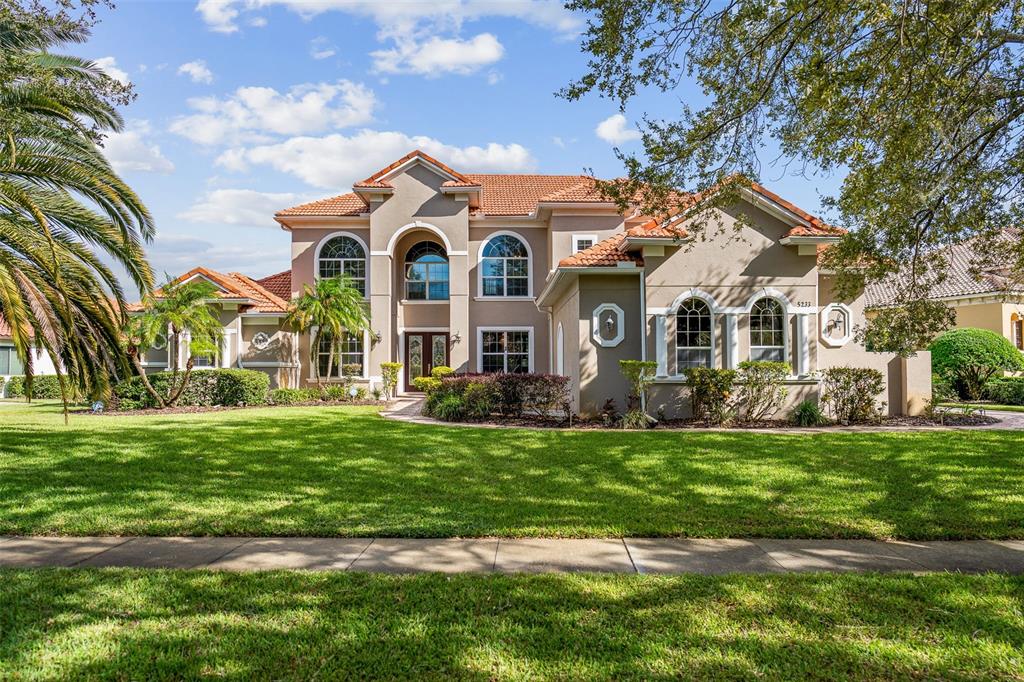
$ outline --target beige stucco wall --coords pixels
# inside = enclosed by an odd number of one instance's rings
[[[579,305],[577,325],[580,347],[578,379],[579,383],[579,413],[585,415],[593,415],[600,411],[607,399],[612,398],[620,411],[625,409],[629,385],[620,370],[619,360],[641,360],[642,344],[640,305],[640,277],[633,275],[582,275],[579,279]],[[598,306],[606,303],[615,304],[624,311],[624,338],[616,347],[599,346],[593,338],[593,313]]]
[[[956,304],[954,308],[956,316],[955,327],[960,328],[973,327],[994,331],[1013,341],[1012,321],[1015,315],[1024,318],[1024,304],[1018,303],[991,302],[985,303],[970,303],[965,302]]]
[[[580,387],[582,347],[581,334],[580,301],[578,284],[574,282],[572,287],[563,294],[562,298],[552,306],[552,327],[555,331],[551,341],[550,352],[553,361],[551,371],[557,374],[557,329],[561,326],[563,337],[562,349],[563,353],[562,374],[571,378],[570,388],[573,409],[578,412],[580,403]],[[588,381],[593,377],[587,377]]]
[[[608,211],[583,211],[578,209],[572,212],[562,211],[554,211],[550,217],[547,246],[548,256],[544,268],[549,269],[555,268],[560,260],[573,254],[572,235],[595,235],[599,242],[623,231],[624,221],[621,215],[613,214],[609,215]]]

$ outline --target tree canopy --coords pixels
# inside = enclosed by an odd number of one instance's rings
[[[899,350],[916,349],[952,321],[939,304],[925,303],[929,289],[943,277],[944,247],[974,235],[991,236],[1006,226],[1021,225],[1024,172],[1024,2],[1020,0],[731,0],[573,0],[568,6],[590,14],[582,49],[591,55],[586,72],[561,93],[572,100],[593,92],[613,99],[623,108],[645,87],[672,92],[683,79],[693,79],[706,95],[706,104],[682,103],[677,118],[643,120],[643,153],[618,152],[630,175],[606,190],[622,203],[641,193],[647,210],[670,210],[675,188],[704,193],[732,178],[758,179],[762,170],[759,155],[766,140],[775,140],[789,171],[846,174],[838,194],[824,199],[836,223],[851,231],[825,258],[839,273],[840,293],[849,294],[866,281],[900,274],[900,301],[915,312],[880,316],[880,323],[902,328],[880,336]],[[1024,245],[1019,238],[987,252],[978,269],[1007,264],[1024,273]]]

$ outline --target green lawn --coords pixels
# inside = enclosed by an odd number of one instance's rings
[[[1002,431],[793,435],[734,432],[562,432],[422,426],[382,419],[369,408],[292,408],[241,410],[218,413],[121,417],[74,416],[66,428],[55,405],[0,406],[0,534],[291,535],[338,536],[763,536],[786,537],[1024,538],[1024,432]]]
[[[1016,405],[1006,405],[990,403],[963,403],[951,402],[939,404],[944,407],[961,408],[965,406],[981,409],[1014,412],[1024,412],[1024,406]]]
[[[433,575],[402,577],[363,574],[280,572],[247,575],[184,570],[0,570],[0,679],[192,679],[211,676],[238,679],[623,679],[1020,679],[1024,666],[1024,577],[943,575],[913,576],[846,575],[679,577],[564,575],[523,576]]]

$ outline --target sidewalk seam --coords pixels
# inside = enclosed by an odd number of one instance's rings
[[[131,536],[126,538],[123,542],[108,547],[101,551],[91,555],[84,557],[79,560],[72,563],[66,567],[71,568],[77,566],[83,562],[101,555],[138,539],[136,536]]]
[[[352,566],[356,563],[376,540],[378,538],[370,538],[370,541],[366,545],[352,561],[346,566],[344,570],[347,571],[351,570]]]
[[[253,542],[257,538],[253,537],[250,537],[212,560],[202,565],[205,567],[212,567],[212,565],[224,558],[233,552]]]
[[[491,570],[496,571],[497,562],[498,554],[501,542],[501,538],[499,537],[496,542],[494,557],[492,564]]]
[[[625,550],[635,573],[640,574],[641,572],[635,561],[632,556],[625,537],[622,537],[621,539],[623,546]]]
[[[755,539],[751,539],[750,542],[755,546],[771,561],[782,570],[785,572],[792,572],[788,569],[780,562]]]

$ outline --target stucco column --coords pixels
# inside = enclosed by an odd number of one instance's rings
[[[449,363],[456,372],[462,373],[477,370],[471,363],[470,352],[471,341],[474,341],[474,330],[470,328],[469,303],[470,286],[469,259],[468,255],[449,255],[449,272],[450,301],[449,332],[451,336],[451,341]],[[454,341],[458,334],[459,341]]]
[[[179,335],[178,358],[178,368],[182,369],[186,368],[188,360],[190,356],[190,346],[191,336],[189,330],[185,330]]]
[[[230,351],[230,338],[231,336],[226,329],[222,335],[221,342],[220,361],[219,366],[222,368],[230,368],[231,364]]]
[[[738,314],[728,313],[724,315],[725,327],[724,363],[726,369],[737,369],[739,361]]]
[[[384,254],[370,256],[370,320],[369,351],[366,355],[369,365],[364,371],[368,377],[380,376],[380,363],[398,360],[398,355],[395,348],[397,330],[394,327],[392,317],[392,258]],[[374,342],[374,332],[380,333],[380,342]]]
[[[797,357],[797,376],[806,376],[810,370],[810,347],[811,337],[809,324],[812,313],[801,312],[796,315]]]
[[[667,315],[658,313],[655,317],[655,345],[657,366],[656,377],[667,377],[668,361],[667,332]]]

